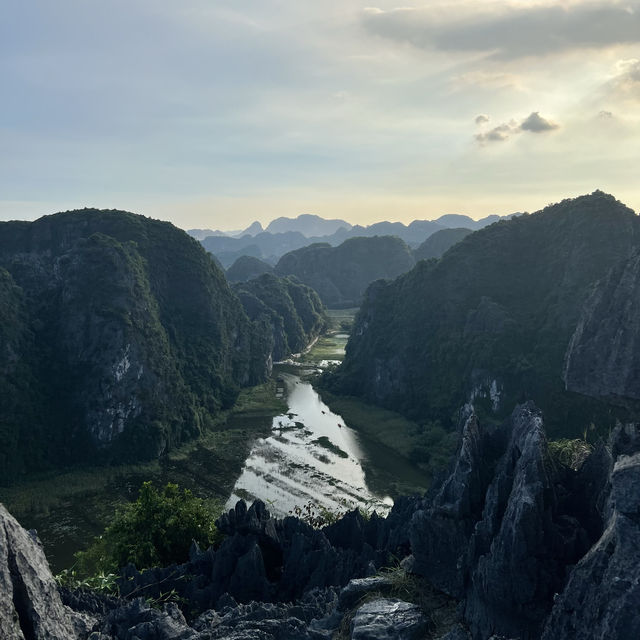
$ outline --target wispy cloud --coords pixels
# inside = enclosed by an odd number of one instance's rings
[[[619,60],[616,66],[619,73],[609,82],[607,88],[610,94],[615,98],[630,99],[636,101],[640,101],[640,59],[635,58],[631,59]]]
[[[453,3],[448,7],[404,8],[391,10],[369,9],[363,12],[363,23],[369,32],[395,41],[409,43],[419,48],[466,52],[482,52],[501,58],[517,58],[525,56],[539,56],[579,48],[603,48],[615,45],[640,42],[640,9],[637,3],[597,2],[598,3],[517,5],[509,3],[474,4],[461,11],[459,4]]]

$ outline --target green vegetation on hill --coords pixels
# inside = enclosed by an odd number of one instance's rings
[[[462,240],[473,231],[471,229],[463,228],[453,228],[451,229],[444,229],[436,232],[427,238],[413,253],[415,260],[431,259],[433,258],[438,259],[450,248]]]
[[[232,405],[241,386],[263,381],[267,373],[268,345],[246,315],[220,269],[197,241],[172,225],[125,212],[86,210],[49,215],[34,222],[0,222],[0,462],[0,482],[6,482],[25,472],[77,462],[150,459],[199,434],[214,423],[217,413]]]
[[[234,290],[250,319],[265,332],[273,360],[280,360],[292,353],[297,353],[301,351],[327,327],[327,319],[323,305],[315,291],[293,278],[280,278],[271,274],[264,274],[252,280],[234,285]]]
[[[455,424],[455,411],[470,399],[486,417],[503,418],[517,402],[532,398],[543,410],[550,434],[577,437],[592,421],[604,433],[619,413],[603,402],[566,392],[562,380],[564,355],[591,287],[619,261],[629,257],[640,242],[640,220],[632,211],[607,194],[598,193],[565,201],[534,214],[503,221],[472,234],[450,249],[439,261],[420,261],[413,270],[393,282],[372,284],[361,308],[340,369],[325,381],[334,392],[358,396],[401,412],[419,422],[437,420],[446,427]]]
[[[359,305],[365,290],[370,283],[381,278],[394,278],[410,269],[414,263],[414,259],[409,248],[401,239],[392,236],[355,237],[346,241],[335,248],[326,243],[317,243],[291,252],[283,256],[276,265],[275,272],[282,276],[293,275],[316,291],[325,305],[332,307],[351,307]]]
[[[244,282],[255,278],[265,273],[273,273],[273,267],[259,258],[247,255],[243,255],[238,258],[229,268],[225,273],[229,282]]]

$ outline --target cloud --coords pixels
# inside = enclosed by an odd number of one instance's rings
[[[586,108],[598,110],[600,118],[606,118],[607,114],[614,113],[617,118],[637,121],[640,113],[640,59],[636,58],[618,60],[613,66],[610,77],[604,82],[585,100]]]
[[[640,99],[640,60],[635,58],[626,60],[619,60],[616,67],[619,72],[609,83],[609,88],[611,92],[622,98]]]
[[[501,142],[505,141],[515,134],[519,132],[519,127],[513,122],[511,123],[504,123],[493,128],[486,132],[482,132],[475,135],[475,139],[482,145],[493,142]]]
[[[490,119],[488,115],[483,114],[479,114],[475,119],[475,123],[479,125],[483,124],[488,123]]]
[[[567,5],[558,4],[518,6],[513,4],[482,6],[472,5],[463,11],[454,3],[447,7],[407,8],[390,10],[370,9],[361,14],[364,25],[369,32],[395,41],[409,43],[419,48],[465,52],[485,52],[501,58],[516,58],[526,56],[538,56],[575,49],[607,48],[614,45],[640,43],[640,8],[637,3],[621,4],[602,1]]]
[[[513,73],[507,73],[503,71],[499,71],[482,69],[483,70],[471,70],[456,75],[451,78],[451,82],[455,88],[463,88],[471,86],[485,88],[493,90],[498,89],[521,89],[521,78]]]
[[[532,112],[529,116],[520,122],[514,120],[497,126],[488,131],[484,131],[475,135],[475,139],[482,145],[493,142],[503,142],[515,135],[525,132],[537,134],[553,130],[559,128],[558,124],[546,119],[539,115],[539,112]],[[482,124],[488,121],[488,116],[486,120],[478,122],[479,115],[476,119],[476,124]]]
[[[559,125],[548,120],[540,116],[538,112],[533,112],[520,124],[520,130],[529,131],[533,133],[538,133],[559,128]]]
[[[486,132],[476,134],[475,139],[482,144],[489,142],[500,142],[506,140],[519,130],[512,123],[504,123]]]

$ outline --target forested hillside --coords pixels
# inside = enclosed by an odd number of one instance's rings
[[[362,237],[349,239],[335,248],[325,243],[314,244],[291,252],[283,256],[276,265],[275,272],[282,276],[293,275],[316,291],[325,305],[341,307],[358,306],[367,287],[371,282],[383,278],[394,278],[410,269],[414,263],[414,259],[409,248],[401,239],[391,236],[376,236],[369,238]]]
[[[461,241],[468,235],[472,233],[471,229],[463,228],[453,228],[451,229],[445,229],[438,231],[427,238],[413,253],[416,260],[429,259],[433,258],[438,259],[451,247]]]
[[[231,406],[240,387],[263,380],[269,368],[268,333],[256,331],[219,268],[198,242],[170,224],[119,211],[82,210],[47,216],[36,221],[0,223],[0,480],[5,481],[25,471],[98,458],[137,459],[154,457],[206,428],[221,409]]]
[[[451,426],[457,409],[470,400],[488,416],[503,417],[518,402],[532,398],[544,411],[550,432],[580,435],[588,428],[608,429],[620,411],[610,404],[566,391],[563,379],[567,349],[579,323],[594,333],[593,314],[582,320],[583,309],[596,282],[606,277],[611,269],[629,258],[640,243],[640,220],[632,211],[609,195],[599,193],[564,201],[533,214],[503,221],[476,232],[452,248],[439,261],[419,262],[413,270],[393,282],[372,284],[356,320],[343,365],[328,383],[337,392],[358,395],[390,408],[397,409],[420,421],[437,419]],[[596,368],[580,375],[569,366],[571,387],[589,394],[602,370]],[[599,366],[607,360],[610,343],[602,339],[589,343],[601,351],[589,354],[588,363]],[[575,354],[579,344],[574,341],[573,365],[586,357]],[[638,296],[638,290],[629,285],[625,296]],[[617,375],[634,380],[632,373],[617,370]],[[590,387],[582,380],[591,378]]]
[[[242,282],[253,279],[265,273],[273,273],[273,267],[267,263],[253,256],[243,255],[238,258],[226,271],[226,276],[229,282]]]
[[[292,278],[280,278],[271,274],[264,274],[250,281],[235,284],[234,289],[250,319],[263,328],[269,335],[269,349],[274,360],[280,360],[292,353],[299,353],[326,328],[327,320],[322,303],[314,290]]]

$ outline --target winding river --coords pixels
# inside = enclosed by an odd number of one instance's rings
[[[270,435],[255,442],[226,506],[230,509],[240,497],[248,501],[258,498],[267,503],[271,512],[279,516],[289,515],[296,507],[303,508],[308,502],[335,512],[360,507],[368,511],[387,512],[394,501],[390,497],[374,492],[368,487],[362,464],[366,457],[357,433],[348,427],[342,418],[327,407],[310,384],[294,374],[280,374],[285,383],[288,412],[273,418]]]

